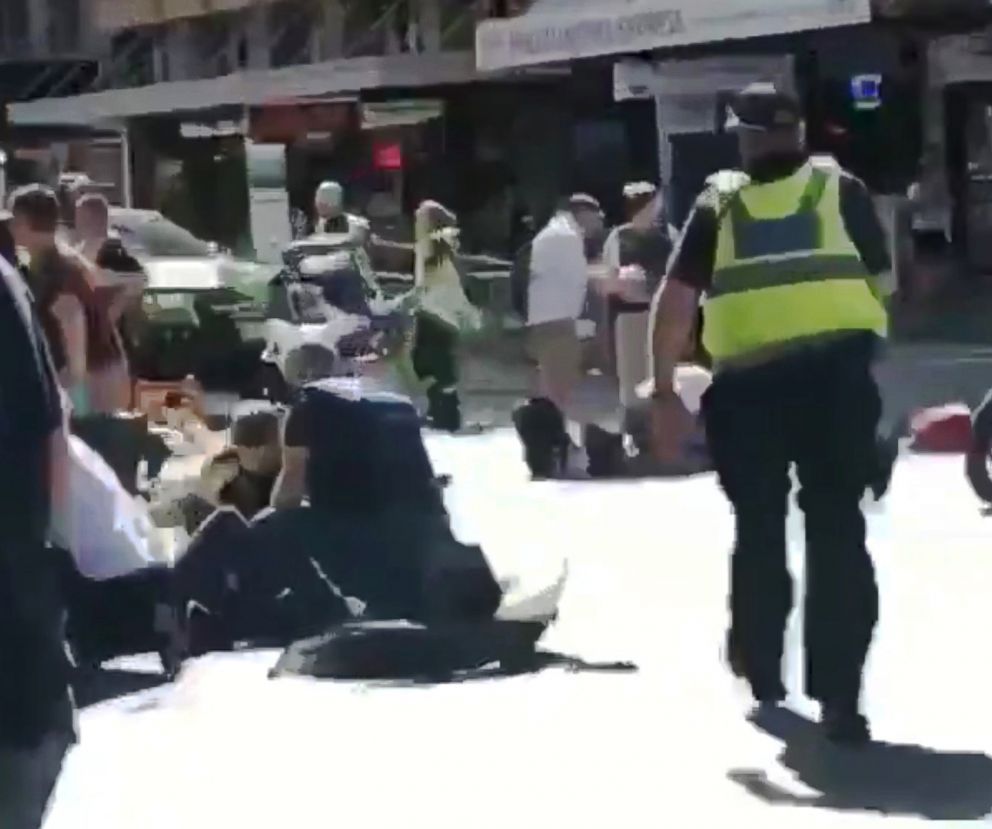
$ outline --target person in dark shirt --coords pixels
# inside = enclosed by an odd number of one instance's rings
[[[59,206],[55,195],[45,187],[31,186],[16,191],[12,198],[12,231],[18,244],[30,254],[28,280],[38,304],[39,315],[60,381],[72,400],[75,413],[80,416],[95,412],[105,413],[127,408],[130,402],[131,392],[124,351],[107,309],[100,304],[95,289],[95,277],[89,265],[78,255],[60,248],[56,240]]]
[[[673,232],[666,221],[663,201],[657,187],[650,182],[634,182],[623,188],[628,221],[614,229],[607,238],[603,253],[603,263],[607,267],[608,303],[609,322],[625,428],[629,426],[632,410],[637,406],[636,389],[649,375],[646,344],[648,328],[650,300],[664,275],[673,247]]]
[[[718,172],[698,199],[653,306],[652,345],[654,363],[653,442],[659,460],[675,456],[692,421],[674,388],[675,367],[692,329],[702,295],[704,308],[703,341],[713,359],[715,376],[702,404],[707,438],[721,485],[736,513],[731,585],[731,626],[726,647],[731,669],[748,681],[759,705],[777,705],[786,697],[781,672],[785,628],[792,604],[792,585],[786,561],[786,525],[793,465],[801,486],[798,501],[806,517],[806,692],[821,704],[823,728],[831,741],[858,744],[871,739],[868,724],[860,709],[862,671],[878,616],[878,592],[860,503],[877,470],[877,430],[882,405],[871,367],[888,327],[879,279],[890,267],[886,238],[864,185],[829,158],[810,157],[805,148],[802,116],[798,100],[768,84],[753,84],[735,96],[727,126],[737,131],[744,169]]]
[[[891,267],[888,243],[869,191],[861,180],[842,169],[840,183],[840,207],[845,227],[867,270],[877,277],[886,273]],[[712,280],[719,222],[718,206],[705,196],[698,200],[683,230],[676,258],[673,263],[669,277],[702,293],[710,287]],[[792,174],[809,161],[809,154],[803,151],[796,150],[777,154],[759,160],[748,170],[752,181],[769,182]]]
[[[480,549],[461,544],[453,535],[442,494],[423,440],[418,412],[408,398],[375,388],[367,378],[335,377],[335,354],[312,345],[286,377],[297,394],[283,426],[282,468],[272,496],[273,510],[259,514],[250,526],[222,514],[207,520],[177,566],[178,594],[186,604],[191,600],[216,615],[248,620],[282,617],[291,603],[296,605],[291,626],[294,636],[310,635],[317,628],[359,615],[375,619],[407,619],[420,622],[492,620],[503,595]],[[237,622],[242,638],[250,639],[256,632]]]
[[[57,559],[46,543],[52,510],[63,515],[68,462],[61,400],[39,322],[27,287],[5,259],[0,262],[0,333],[3,357],[0,361],[0,529],[0,825],[6,829],[37,829],[41,824],[65,754],[74,739],[74,715],[68,688],[69,666],[64,649]]]

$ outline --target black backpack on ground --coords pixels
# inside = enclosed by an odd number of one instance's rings
[[[292,644],[283,654],[270,676],[305,676],[324,679],[441,682],[457,680],[460,675],[492,666],[508,673],[526,666],[535,659],[535,646],[547,627],[545,622],[452,622],[426,625],[399,620],[398,621],[352,622],[337,626],[320,636]]]

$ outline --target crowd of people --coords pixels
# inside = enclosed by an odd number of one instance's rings
[[[180,506],[180,519],[193,536],[173,566],[150,565],[132,574],[90,583],[72,562],[73,550],[54,550],[53,540],[75,539],[73,502],[85,496],[71,488],[74,441],[81,439],[109,458],[123,435],[119,428],[92,429],[93,421],[112,420],[135,403],[128,356],[134,341],[132,325],[145,282],[141,266],[110,231],[108,202],[98,193],[82,192],[73,200],[70,220],[54,191],[38,184],[14,192],[0,226],[5,348],[0,429],[5,462],[0,487],[3,535],[0,582],[4,597],[0,627],[0,825],[14,829],[38,825],[74,730],[68,686],[72,670],[62,644],[66,633],[75,664],[112,656],[101,636],[158,651],[169,673],[187,656],[248,641],[291,642],[348,619],[402,619],[426,629],[456,622],[477,637],[459,651],[462,659],[487,661],[497,644],[484,631],[505,626],[494,620],[503,593],[480,549],[462,545],[453,537],[441,493],[444,483],[434,473],[421,436],[422,416],[408,397],[380,389],[366,378],[340,378],[342,364],[335,342],[301,346],[287,377],[295,401],[286,412],[264,403],[232,424],[231,446],[205,462],[201,480]],[[426,424],[454,433],[461,425],[457,364],[457,336],[479,325],[479,312],[468,302],[455,264],[458,236],[454,214],[433,201],[417,210],[412,323],[395,359],[409,364],[414,381],[427,398]],[[345,212],[342,188],[328,181],[315,194],[314,235],[345,235],[356,259],[368,238],[368,224]],[[202,418],[197,384],[185,383],[167,398],[165,409]],[[170,512],[151,504],[148,513],[167,526]],[[68,629],[61,625],[63,604],[68,606]]]
[[[763,705],[784,700],[780,661],[793,588],[786,569],[785,526],[792,464],[798,471],[807,530],[807,691],[821,703],[828,737],[853,744],[870,738],[860,709],[860,677],[877,616],[877,595],[860,502],[880,474],[876,435],[880,404],[871,369],[887,324],[876,278],[889,267],[884,237],[864,186],[831,161],[808,155],[798,103],[770,85],[754,85],[735,97],[731,127],[739,132],[743,169],[714,174],[680,233],[668,224],[661,192],[649,182],[626,187],[627,220],[607,236],[596,266],[590,268],[592,241],[604,236],[604,216],[594,197],[570,195],[518,257],[511,286],[537,372],[535,394],[512,415],[533,478],[686,475],[713,468],[736,513],[727,659]],[[164,632],[177,659],[244,641],[292,641],[356,619],[406,619],[426,630],[451,624],[488,632],[496,621],[503,592],[480,549],[456,541],[421,431],[425,425],[457,434],[464,426],[459,390],[458,341],[481,324],[457,267],[457,217],[435,201],[417,209],[412,320],[398,355],[428,400],[424,419],[409,395],[379,387],[367,377],[341,377],[333,343],[303,348],[287,380],[294,391],[288,413],[263,404],[235,424],[232,445],[205,465],[198,504],[182,513],[193,539],[166,579],[165,602],[174,611]],[[50,527],[69,515],[70,434],[85,434],[85,423],[132,407],[129,319],[142,288],[141,266],[109,232],[107,200],[90,192],[75,200],[73,235],[66,235],[56,194],[36,185],[13,193],[9,215],[0,224],[0,333],[5,338],[0,379],[0,826],[38,827],[74,729],[60,608],[59,564],[50,546]],[[618,378],[619,434],[583,420],[575,399],[584,371],[579,327],[590,293],[601,299]],[[313,232],[351,236],[359,251],[371,236],[367,223],[347,213],[341,186],[327,181],[316,193]],[[461,654],[474,663],[491,654],[494,639],[482,634]],[[541,618],[523,638],[531,643],[549,620]]]

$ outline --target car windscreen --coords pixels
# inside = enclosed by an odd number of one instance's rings
[[[132,220],[114,220],[111,227],[120,237],[125,247],[134,255],[161,258],[210,257],[213,253],[212,246],[178,225],[162,216],[153,216]]]

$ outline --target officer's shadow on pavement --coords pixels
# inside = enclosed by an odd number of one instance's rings
[[[77,706],[84,709],[142,692],[152,690],[168,683],[168,678],[163,674],[120,669],[103,669],[99,670],[82,672],[73,680],[73,689]]]
[[[791,792],[769,780],[765,772],[743,769],[732,770],[727,776],[753,795],[769,804],[842,811],[876,812],[888,816],[914,816],[929,820],[978,821],[992,814],[992,758],[984,754],[944,752],[913,745],[874,743],[864,749],[843,749],[826,742],[818,725],[785,708],[755,716],[754,725],[787,744],[778,761],[794,773],[803,784],[819,794],[803,795]]]

